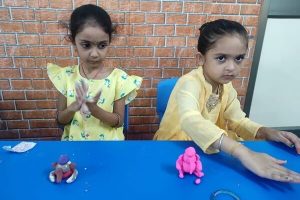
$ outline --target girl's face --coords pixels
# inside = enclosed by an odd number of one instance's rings
[[[237,77],[240,71],[240,68],[244,66],[244,59],[247,49],[246,42],[242,38],[237,35],[227,35],[217,40],[213,47],[205,53],[205,55],[200,54],[200,63],[203,67],[203,72],[205,77],[208,82],[215,86],[219,84],[225,84],[231,81],[236,77]]]
[[[75,45],[77,49],[79,57],[80,57],[80,63],[86,67],[90,68],[94,68],[99,67],[106,55],[108,49],[109,41],[109,35],[102,30],[103,29],[98,26],[87,26],[89,25],[85,26],[81,32],[77,33],[76,37],[75,38]]]

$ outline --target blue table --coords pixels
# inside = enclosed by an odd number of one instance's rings
[[[108,142],[56,142],[38,142],[34,148],[27,152],[19,154],[0,150],[0,199],[41,199],[45,200],[76,199],[92,200],[97,199],[172,199],[200,199],[209,200],[210,194],[219,189],[228,189],[240,196],[241,200],[251,200],[286,199],[291,200],[300,198],[300,184],[293,184],[276,182],[258,177],[247,170],[235,159],[222,153],[214,155],[204,155],[198,147],[192,142],[171,142],[143,141]],[[195,177],[187,174],[184,179],[179,179],[175,164],[176,158],[189,146],[194,146],[201,158],[205,175],[199,186],[193,183]],[[56,161],[60,154],[68,154],[72,161],[76,163],[79,175],[76,181],[71,184],[64,183],[54,184],[48,180],[48,173],[52,170],[51,163]],[[300,171],[299,156],[291,149],[280,144],[263,142],[248,142],[244,144],[254,150],[265,152],[282,159],[288,159],[286,166],[296,171]],[[1,141],[0,146],[17,144],[17,141]]]

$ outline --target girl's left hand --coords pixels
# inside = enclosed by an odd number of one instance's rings
[[[280,131],[269,128],[263,127],[261,128],[260,128],[257,134],[257,138],[260,139],[264,139],[272,141],[281,142],[285,144],[290,147],[294,147],[295,146],[297,153],[300,154],[300,138],[296,135],[290,132],[284,131]]]

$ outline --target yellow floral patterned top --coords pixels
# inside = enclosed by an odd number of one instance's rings
[[[81,81],[85,81],[89,87],[87,98],[94,97],[99,90],[102,89],[102,93],[96,105],[109,112],[113,112],[114,101],[125,97],[125,104],[127,104],[133,100],[136,96],[136,90],[140,88],[142,78],[137,76],[130,76],[120,69],[116,68],[104,79],[95,80],[82,77],[79,72],[79,65],[65,67],[63,68],[54,64],[49,63],[47,66],[47,72],[50,79],[58,91],[64,95],[67,99],[67,106],[74,102],[76,93],[75,88],[75,83]],[[65,125],[62,140],[78,141],[85,140],[124,140],[123,127],[115,128],[104,123],[91,115],[86,118],[84,118],[78,110],[75,114],[70,124]]]

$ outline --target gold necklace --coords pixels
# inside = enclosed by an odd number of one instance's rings
[[[89,80],[94,79],[96,78],[100,71],[100,70],[97,71],[95,75],[91,78],[89,78],[85,72],[84,68],[81,64],[80,66],[82,69],[83,75],[84,73],[85,78]]]
[[[206,103],[206,107],[208,111],[209,112],[215,108],[218,104],[220,101],[220,89],[221,91],[220,85],[218,85],[217,92],[216,94],[212,93],[209,97]]]

